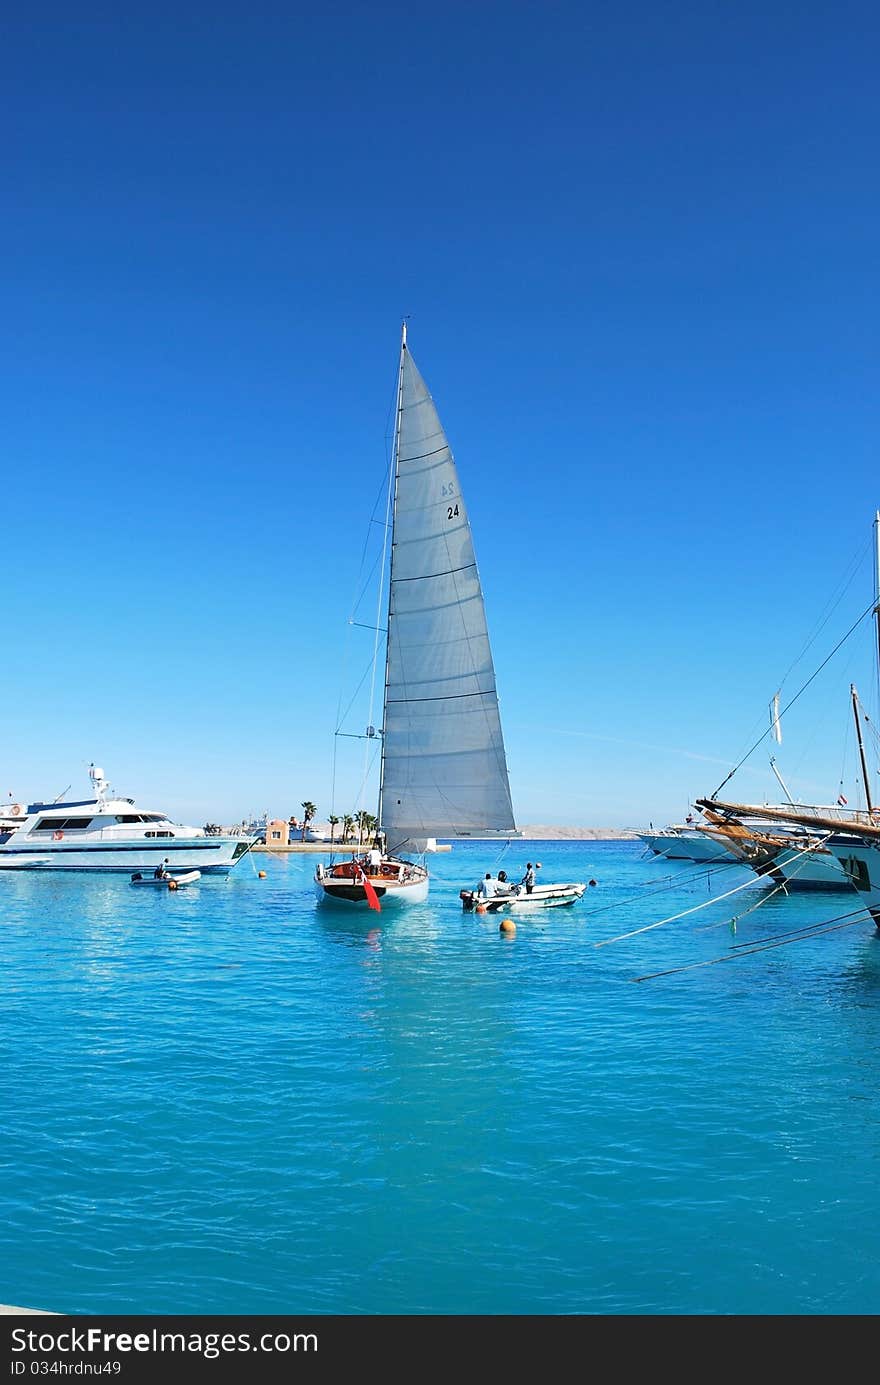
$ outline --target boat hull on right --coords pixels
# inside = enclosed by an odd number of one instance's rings
[[[706,832],[698,829],[676,828],[665,829],[656,833],[640,833],[639,837],[649,850],[656,855],[671,859],[679,859],[702,863],[730,863],[736,860],[735,856],[723,845]]]
[[[868,842],[858,837],[841,834],[831,837],[827,844],[839,865],[858,893],[864,906],[880,933],[880,843]]]

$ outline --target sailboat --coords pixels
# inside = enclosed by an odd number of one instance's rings
[[[753,839],[776,845],[759,866],[751,862],[760,873],[778,877],[778,882],[790,888],[806,862],[805,879],[808,884],[832,883],[839,888],[841,879],[861,893],[864,906],[880,933],[880,807],[874,803],[861,726],[859,700],[854,684],[850,688],[866,809],[851,810],[842,795],[835,806],[801,805],[792,801],[784,806],[751,805],[721,801],[718,797],[723,784],[707,799],[697,799],[697,805],[733,840],[734,833],[744,840]],[[875,626],[875,657],[880,670],[880,510],[874,520],[875,584],[872,610]],[[757,818],[761,829],[760,837],[750,826]],[[791,868],[798,857],[802,864]]]
[[[417,859],[443,840],[517,837],[483,597],[469,521],[454,460],[431,395],[408,349],[404,323],[399,358],[394,442],[389,484],[391,537],[388,582],[382,729],[369,728],[366,734],[382,738],[376,837],[371,848],[329,865],[319,864],[313,880],[318,901],[373,908],[425,902],[429,892],[429,869]]]

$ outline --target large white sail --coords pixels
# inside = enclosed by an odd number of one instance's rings
[[[380,810],[380,823],[389,850],[426,839],[512,834],[515,828],[486,617],[469,522],[453,458],[430,394],[403,341],[399,385]]]

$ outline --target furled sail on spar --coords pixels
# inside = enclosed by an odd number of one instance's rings
[[[383,741],[379,818],[388,849],[437,837],[512,835],[515,828],[486,617],[469,522],[453,458],[431,397],[403,338],[399,383]]]

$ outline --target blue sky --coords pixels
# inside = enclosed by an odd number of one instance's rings
[[[455,451],[484,585],[517,820],[625,827],[682,817],[691,798],[712,790],[766,727],[768,701],[834,599],[832,616],[783,687],[791,696],[872,599],[871,523],[878,504],[878,14],[870,4],[326,4],[221,4],[39,6],[4,21],[0,359],[4,576],[4,789],[21,798],[84,789],[87,762],[101,762],[119,789],[196,821],[296,810],[306,797],[328,812],[332,735],[346,649],[346,624],[369,512],[382,478],[401,315]],[[833,800],[852,765],[849,681],[869,700],[876,682],[869,627],[863,626],[786,717],[777,760],[797,797]],[[733,782],[742,795],[776,795],[765,744]],[[342,771],[337,812],[355,792]]]

